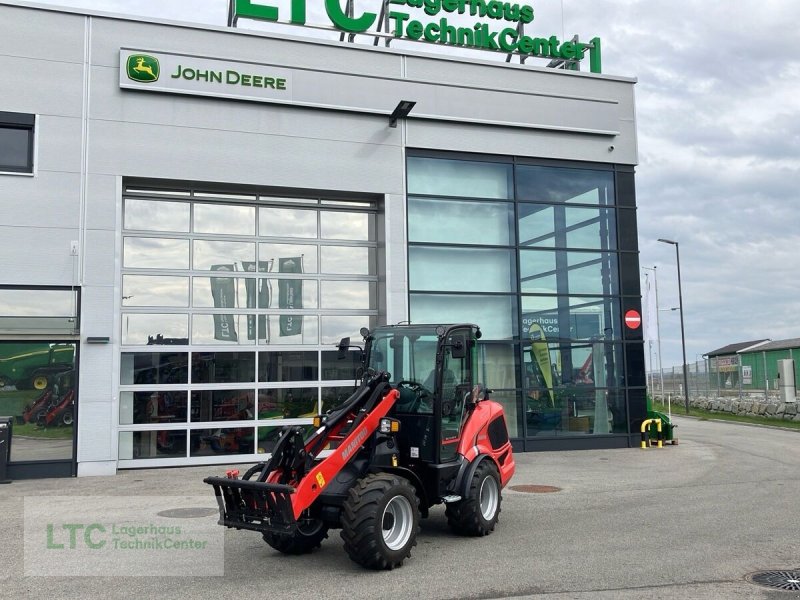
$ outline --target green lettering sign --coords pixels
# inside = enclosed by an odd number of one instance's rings
[[[503,0],[389,0],[389,4],[402,6],[421,11],[429,17],[441,16],[438,22],[413,19],[411,14],[394,10],[387,12],[392,34],[396,38],[418,41],[546,58],[556,58],[568,61],[581,61],[589,50],[590,72],[601,73],[601,47],[599,37],[585,44],[573,40],[561,42],[556,35],[545,37],[530,37],[518,29],[518,24],[525,25],[534,21],[535,13],[532,6]],[[377,17],[375,13],[365,12],[359,16],[351,17],[342,9],[341,0],[324,0],[326,14],[335,28],[348,33],[364,33],[374,25]],[[275,6],[255,3],[251,0],[235,0],[235,16],[260,20],[278,21],[279,9]],[[487,23],[477,22],[471,27],[456,27],[449,24],[442,12],[502,21],[512,26],[492,30]],[[143,63],[135,70],[136,63],[129,66],[129,77],[144,82],[157,79],[157,69],[152,76],[147,70],[147,57],[135,57]],[[274,87],[265,81],[236,73],[227,72],[226,83],[260,87]],[[306,24],[306,0],[291,0],[290,23],[300,25]],[[194,72],[192,78],[214,82],[215,73]]]

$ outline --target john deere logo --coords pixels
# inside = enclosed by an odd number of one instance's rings
[[[127,75],[129,79],[140,82],[147,83],[157,81],[159,77],[160,68],[158,59],[150,55],[138,54],[128,56],[127,63]]]

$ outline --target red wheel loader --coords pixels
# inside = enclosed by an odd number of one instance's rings
[[[434,505],[445,503],[447,521],[454,532],[468,536],[489,535],[498,523],[503,489],[514,473],[515,465],[502,406],[488,399],[485,388],[480,384],[476,342],[481,332],[475,324],[381,326],[372,331],[364,329],[363,370],[360,387],[341,406],[314,418],[314,432],[304,438],[302,426],[284,427],[268,461],[252,466],[240,479],[237,471],[229,471],[225,477],[209,477],[203,480],[214,488],[220,511],[220,525],[261,532],[267,544],[285,554],[305,554],[320,546],[330,529],[340,528],[346,552],[354,562],[371,569],[390,569],[400,566],[416,544],[420,521]],[[347,338],[338,345],[342,357],[350,346]]]

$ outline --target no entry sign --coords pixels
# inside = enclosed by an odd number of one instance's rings
[[[631,309],[626,312],[624,318],[626,326],[631,329],[638,329],[640,326],[642,321],[640,313],[638,311]]]

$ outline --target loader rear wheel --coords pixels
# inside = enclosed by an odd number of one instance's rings
[[[405,558],[410,556],[411,550],[417,543],[416,538],[420,528],[419,501],[414,488],[409,481],[402,477],[386,473],[368,475],[357,482],[350,490],[343,506],[342,517],[342,537],[345,549],[352,560],[365,567],[377,570],[391,569],[401,566]]]
[[[328,527],[319,519],[299,521],[298,527],[294,534],[290,535],[286,535],[270,532],[263,532],[263,538],[266,543],[276,550],[288,555],[300,555],[309,553],[321,546],[321,542],[328,537]]]
[[[446,513],[448,523],[452,530],[460,535],[481,536],[490,534],[498,522],[502,497],[501,493],[500,478],[496,467],[491,460],[485,459],[477,467],[468,488],[466,496],[460,502],[447,504]]]

